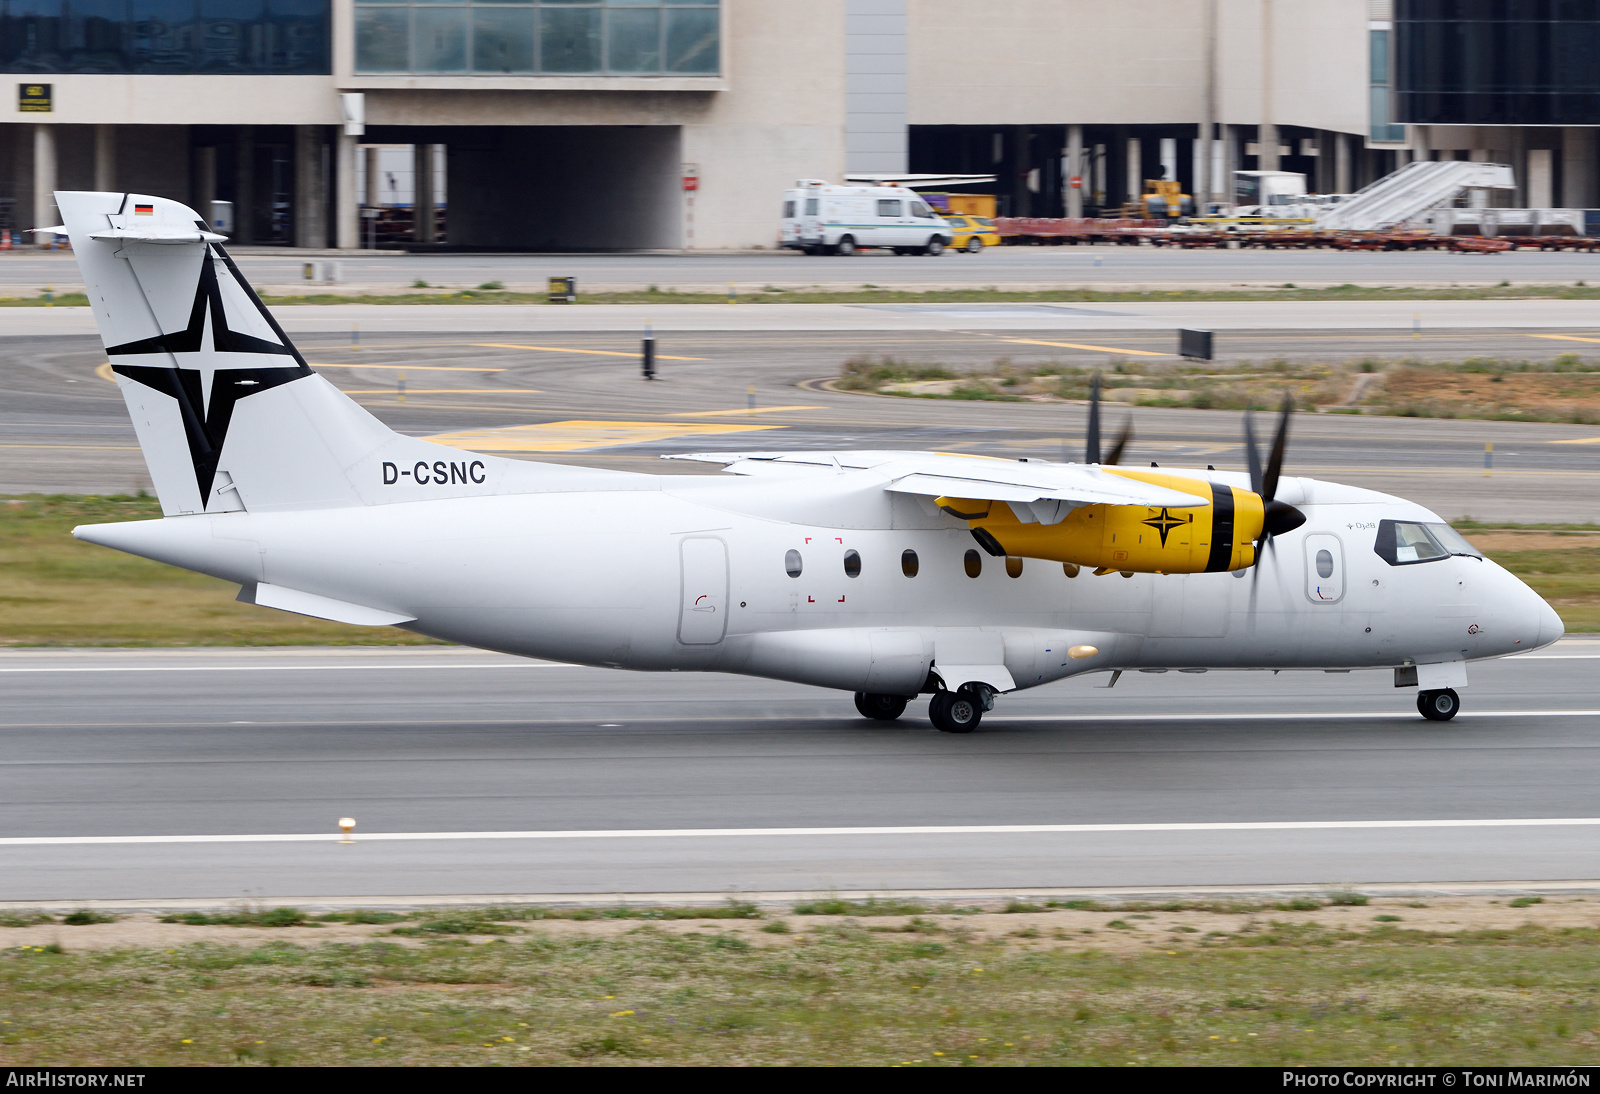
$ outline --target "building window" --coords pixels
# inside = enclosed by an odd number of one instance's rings
[[[720,72],[720,0],[531,0],[487,2],[480,0],[356,0],[356,73],[364,74],[593,75],[716,75]]]
[[[6,0],[0,4],[0,66],[10,73],[193,74],[331,74],[331,0]]]
[[[1394,100],[1391,84],[1391,30],[1388,24],[1374,24],[1369,29],[1370,74],[1369,103],[1370,139],[1374,142],[1405,142],[1405,126],[1394,122]]]

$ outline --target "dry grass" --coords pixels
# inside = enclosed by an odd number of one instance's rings
[[[1334,905],[1304,896],[1277,903],[1234,901],[1002,911],[1000,907],[896,916],[768,914],[767,918],[695,919],[551,918],[574,909],[461,909],[412,915],[412,924],[465,915],[503,927],[504,935],[397,936],[359,912],[322,927],[182,927],[141,916],[81,928],[41,923],[0,933],[0,1057],[13,1067],[53,1064],[906,1064],[953,1066],[1026,1064],[1579,1064],[1592,1060],[1600,1031],[1600,917],[1589,900],[1457,898]]]

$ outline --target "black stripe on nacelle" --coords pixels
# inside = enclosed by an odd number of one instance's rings
[[[1235,506],[1232,487],[1213,483],[1213,514],[1210,549],[1205,572],[1220,572],[1229,570],[1233,548]]]

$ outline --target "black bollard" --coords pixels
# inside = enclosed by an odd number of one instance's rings
[[[655,379],[655,341],[652,328],[648,328],[642,343],[642,351],[641,358],[643,379],[647,381]]]

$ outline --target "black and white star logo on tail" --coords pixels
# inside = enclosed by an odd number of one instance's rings
[[[176,399],[180,411],[203,505],[209,499],[235,404],[248,396],[307,376],[313,373],[221,247],[209,247],[200,274],[187,328],[108,348],[114,372]],[[235,284],[277,337],[277,342],[230,330],[214,263],[223,262]],[[128,363],[126,357],[162,356],[177,364],[145,365]],[[277,358],[282,363],[257,365],[244,359],[250,356]]]
[[[1174,528],[1184,525],[1188,521],[1172,517],[1167,509],[1163,507],[1158,516],[1148,519],[1142,523],[1158,531],[1160,535],[1162,548],[1166,546],[1169,532]]]

